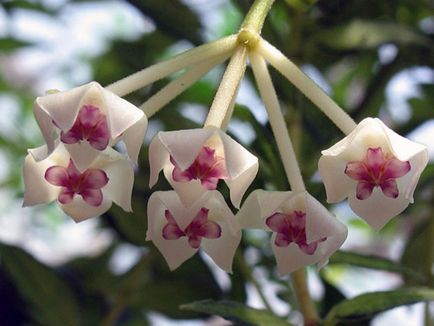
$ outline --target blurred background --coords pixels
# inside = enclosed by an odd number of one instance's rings
[[[22,164],[27,148],[42,146],[43,140],[32,114],[33,100],[50,89],[66,90],[93,80],[106,85],[179,52],[237,31],[252,0],[133,0],[127,1],[1,0],[0,8],[0,325],[228,325],[223,319],[180,309],[178,305],[208,298],[232,300],[258,308],[264,308],[264,298],[269,302],[274,313],[299,325],[300,320],[289,277],[278,277],[267,234],[260,232],[245,232],[231,276],[220,271],[206,255],[196,255],[174,272],[170,272],[164,260],[151,243],[145,242],[147,197],[149,199],[147,145],[157,131],[199,127],[203,121],[225,67],[217,67],[151,119],[139,162],[133,198],[134,213],[125,213],[115,205],[103,216],[76,224],[54,204],[27,208],[21,208],[23,195]],[[395,131],[428,146],[431,160],[416,190],[415,203],[379,232],[374,232],[344,204],[329,207],[349,228],[349,236],[342,249],[320,273],[309,269],[310,287],[323,315],[337,302],[365,292],[398,288],[402,285],[433,285],[434,239],[434,2],[430,0],[392,0],[388,1],[358,0],[276,0],[263,28],[263,36],[299,65],[357,121],[369,116],[378,116]],[[287,81],[273,71],[273,77],[309,191],[325,205],[325,192],[316,171],[321,151],[344,136],[316,108]],[[251,189],[288,190],[287,184],[261,101],[249,69],[241,87],[229,133],[260,158],[260,171]],[[431,325],[433,312],[428,304],[418,303],[357,321],[353,325]],[[138,106],[167,83],[167,78],[126,97]],[[376,268],[370,255],[400,268]],[[170,189],[161,177],[155,189]]]

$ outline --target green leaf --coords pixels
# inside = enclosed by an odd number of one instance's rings
[[[18,49],[24,47],[31,45],[31,43],[26,42],[22,41],[12,38],[0,38],[0,48],[2,52],[10,52]]]
[[[234,322],[236,325],[255,326],[289,326],[290,324],[266,310],[252,308],[236,302],[228,301],[222,301],[204,300],[182,305],[180,308],[184,310],[190,310],[205,313],[212,315],[217,315]]]
[[[403,288],[398,290],[368,293],[360,295],[352,299],[340,303],[333,307],[324,320],[324,326],[330,326],[335,325],[339,322],[351,321],[356,319],[359,321],[372,316],[380,312],[391,309],[398,306],[407,305],[424,301],[434,301],[434,289],[426,288]]]
[[[362,49],[366,49],[375,48],[385,43],[408,44],[416,44],[425,45],[430,43],[429,39],[420,34],[415,30],[403,25],[392,22],[383,22],[355,19],[346,24],[320,31],[315,37],[318,42],[331,48],[339,50]]]
[[[80,316],[77,301],[68,285],[51,269],[36,260],[22,249],[4,244],[0,244],[0,262],[14,283],[23,299],[29,304],[30,310],[30,314],[35,323],[54,326],[63,325],[75,326],[80,324]]]
[[[426,280],[425,279],[424,275],[417,272],[417,271],[385,258],[369,255],[364,255],[356,253],[345,251],[336,251],[330,258],[330,263],[341,264],[349,264],[355,266],[373,269],[377,270],[381,270],[400,273],[412,279],[420,281]]]
[[[202,44],[202,39],[200,35],[201,26],[198,16],[187,6],[180,1],[164,0],[127,0],[130,3],[147,16],[153,19],[158,29],[179,38],[184,38],[196,45]]]

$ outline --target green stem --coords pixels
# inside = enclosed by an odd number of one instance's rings
[[[237,250],[236,254],[235,255],[235,262],[243,275],[246,279],[248,281],[252,283],[261,299],[263,302],[267,310],[271,312],[273,312],[271,306],[265,296],[260,285],[252,274],[252,268],[246,262],[240,250]]]
[[[259,34],[261,31],[266,17],[271,7],[275,0],[255,0],[255,1],[248,12],[241,26],[241,30],[245,29]]]
[[[174,73],[178,71],[192,66],[205,60],[214,58],[223,57],[234,50],[238,42],[236,35],[232,35],[213,42],[202,45],[182,53],[165,61],[153,65],[137,72],[118,81],[107,86],[106,89],[114,93],[119,96],[124,96],[134,91]]]
[[[231,112],[233,106],[232,104],[236,95],[238,88],[245,71],[247,56],[247,49],[243,46],[239,46],[233,55],[227,67],[215,96],[208,115],[204,124],[204,126],[213,126],[218,128],[222,127],[224,121],[229,121]]]

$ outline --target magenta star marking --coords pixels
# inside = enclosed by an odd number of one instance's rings
[[[169,210],[165,209],[165,216],[168,223],[163,227],[162,234],[163,238],[167,240],[175,240],[185,236],[188,238],[188,242],[191,247],[195,249],[199,248],[201,243],[202,238],[213,239],[219,238],[221,235],[221,228],[216,222],[208,220],[208,215],[209,209],[202,207],[189,225],[183,230],[180,229],[174,218]]]
[[[306,214],[301,211],[294,211],[288,214],[280,213],[275,213],[266,219],[266,224],[272,231],[276,233],[275,245],[279,247],[287,247],[293,242],[298,245],[299,249],[306,254],[311,255],[316,251],[319,242],[326,240],[326,238],[307,244],[306,239],[306,232],[305,228],[306,218]]]
[[[344,173],[352,179],[358,181],[356,191],[356,198],[360,200],[366,199],[370,197],[375,187],[380,187],[384,195],[391,198],[397,198],[399,195],[399,190],[396,181],[396,179],[405,175],[412,169],[409,161],[402,162],[393,156],[385,156],[381,147],[377,148],[368,148],[366,156],[363,161],[354,161],[347,163]]]
[[[76,194],[81,195],[84,201],[88,204],[96,207],[102,204],[103,196],[101,189],[103,187],[108,183],[109,179],[104,171],[99,169],[88,169],[81,173],[76,168],[72,160],[70,160],[68,167],[58,166],[53,166],[48,168],[45,173],[45,178],[51,185],[62,187],[60,194],[58,196],[58,201],[62,204],[67,204],[71,202]]]
[[[192,165],[184,171],[181,170],[171,155],[170,160],[174,167],[172,174],[173,180],[179,182],[187,182],[196,179],[200,179],[202,186],[209,190],[215,190],[219,179],[224,179],[228,178],[224,162],[224,158],[215,155],[215,150],[205,146],[201,150]]]
[[[74,144],[86,139],[92,147],[98,150],[104,150],[107,146],[110,140],[110,136],[107,121],[105,115],[101,113],[99,108],[91,105],[84,105],[80,110],[72,128],[66,132],[61,131],[61,141],[66,144]]]

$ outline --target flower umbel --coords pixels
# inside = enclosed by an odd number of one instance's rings
[[[381,147],[375,148],[368,148],[366,156],[362,161],[353,161],[347,163],[344,173],[352,179],[358,181],[356,191],[356,195],[357,199],[362,200],[367,199],[372,193],[374,187],[380,187],[384,195],[388,197],[395,198],[399,197],[399,190],[397,186],[396,179],[405,175],[412,169],[409,161],[402,162],[394,157],[387,157],[385,156]]]
[[[322,155],[319,161],[319,171],[323,180],[326,190],[328,202],[332,203],[339,202],[348,197],[350,206],[355,213],[364,219],[375,229],[380,229],[392,218],[403,211],[413,199],[413,195],[416,185],[421,174],[428,162],[428,154],[425,146],[411,141],[397,134],[386,126],[378,118],[366,118],[346,137],[333,146],[326,150],[322,151]]]

